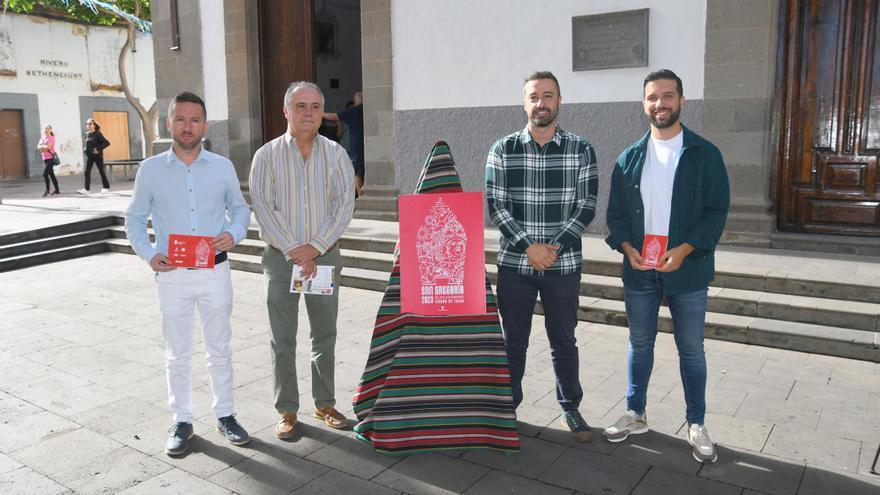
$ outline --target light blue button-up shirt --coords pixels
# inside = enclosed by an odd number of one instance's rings
[[[188,166],[178,159],[172,148],[141,162],[136,178],[132,200],[125,213],[125,228],[128,239],[138,256],[148,262],[158,253],[167,255],[169,234],[208,236],[214,237],[224,232],[230,232],[236,244],[245,238],[250,220],[250,210],[241,192],[239,182],[232,163],[226,158],[202,149],[197,158]],[[147,217],[151,217],[156,239],[155,245],[151,244],[147,229]]]

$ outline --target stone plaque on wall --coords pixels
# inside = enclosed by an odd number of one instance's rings
[[[577,71],[632,67],[643,67],[648,65],[648,28],[649,8],[593,15],[572,17],[572,46],[573,70]]]

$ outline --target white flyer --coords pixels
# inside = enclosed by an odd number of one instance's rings
[[[317,271],[313,278],[309,279],[302,278],[302,267],[294,263],[292,271],[290,290],[291,293],[311,294],[320,295],[332,295],[335,287],[333,280],[334,266],[324,265],[317,265]]]

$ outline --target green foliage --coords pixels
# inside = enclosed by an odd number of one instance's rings
[[[22,13],[45,12],[69,17],[84,22],[101,25],[113,25],[129,20],[135,23],[138,30],[145,31],[150,31],[150,0],[107,0],[103,1],[95,0],[7,0],[8,8],[15,12]],[[140,17],[135,17],[135,2],[140,3]]]

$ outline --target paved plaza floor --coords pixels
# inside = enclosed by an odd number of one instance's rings
[[[180,458],[168,458],[162,451],[170,421],[167,410],[162,345],[155,284],[147,265],[134,256],[109,253],[0,274],[0,494],[104,493],[267,494],[517,493],[688,494],[880,494],[880,477],[869,473],[880,438],[880,364],[716,341],[706,341],[709,367],[707,427],[719,446],[719,462],[704,466],[693,461],[684,434],[684,404],[673,337],[659,334],[647,413],[652,432],[615,445],[598,436],[588,444],[573,443],[559,422],[550,354],[541,318],[536,316],[524,386],[526,399],[518,411],[523,451],[513,457],[485,451],[391,457],[378,454],[348,431],[332,431],[310,417],[308,324],[302,311],[298,352],[302,411],[298,437],[287,442],[273,436],[272,379],[262,275],[234,271],[233,339],[238,417],[254,438],[246,447],[231,446],[212,427],[210,384],[200,343],[193,363],[197,435],[188,454]],[[593,428],[610,424],[624,411],[626,331],[617,327],[582,323],[577,330],[584,398],[581,410]],[[365,362],[380,293],[342,287],[336,362],[338,407],[351,417],[351,397]]]

